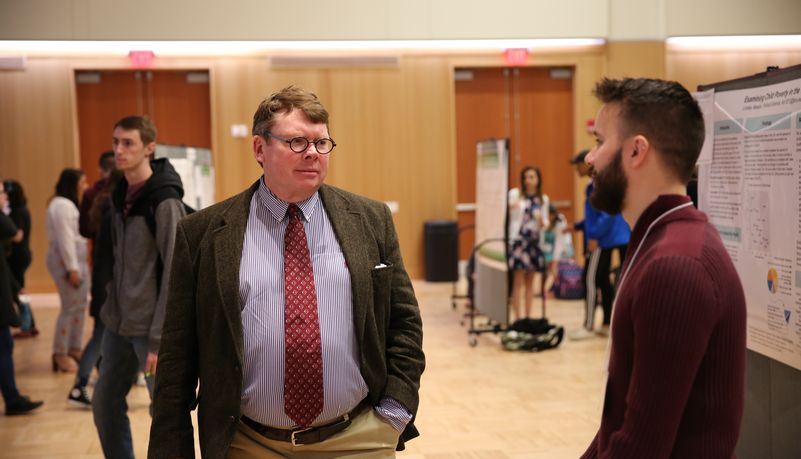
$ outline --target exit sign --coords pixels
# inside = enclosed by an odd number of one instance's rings
[[[131,61],[132,67],[137,68],[147,68],[152,66],[155,55],[153,51],[135,50],[137,51],[130,51],[128,56]]]
[[[505,50],[504,49],[503,57],[506,64],[510,66],[519,66],[527,64],[528,56],[529,52],[527,48],[510,48]]]

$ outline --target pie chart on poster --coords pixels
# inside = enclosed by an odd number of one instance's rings
[[[778,283],[778,276],[777,271],[773,268],[769,268],[767,276],[767,280],[768,290],[772,293],[776,294]]]

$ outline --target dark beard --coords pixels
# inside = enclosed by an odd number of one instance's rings
[[[622,148],[615,153],[613,161],[603,170],[594,174],[593,173],[594,189],[590,197],[590,203],[596,209],[607,213],[613,215],[621,213],[628,184],[625,174],[622,167]]]

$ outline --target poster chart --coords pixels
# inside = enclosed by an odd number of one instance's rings
[[[184,190],[183,201],[198,211],[215,203],[215,184],[214,169],[210,149],[200,148],[157,144],[155,158],[167,158],[181,178]]]
[[[701,165],[699,172],[699,203],[717,229],[739,273],[745,293],[748,312],[747,329],[747,348],[801,370],[801,198],[801,79],[748,89],[714,92],[712,161]]]
[[[475,227],[476,240],[475,267],[476,280],[474,293],[475,307],[488,317],[501,325],[506,325],[508,321],[507,303],[508,293],[506,254],[506,224],[508,184],[508,141],[504,139],[492,139],[477,142],[476,220]]]

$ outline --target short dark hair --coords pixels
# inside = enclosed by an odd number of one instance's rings
[[[121,119],[114,125],[113,129],[120,128],[127,130],[137,130],[143,143],[144,146],[156,141],[157,135],[157,130],[155,126],[149,118],[145,116],[133,115],[135,116],[128,116]]]
[[[77,207],[79,202],[78,195],[78,185],[80,178],[84,176],[83,170],[78,169],[66,168],[62,170],[55,188],[55,196],[58,196],[66,198],[73,202]]]
[[[573,165],[584,163],[586,157],[589,152],[589,150],[588,149],[584,149],[580,151],[568,162]]]
[[[116,169],[115,156],[113,151],[106,151],[101,154],[98,162],[100,169],[105,172],[109,172]]]
[[[689,92],[679,82],[654,79],[638,78],[611,79],[605,78],[598,82],[593,92],[597,98],[605,104],[616,103],[620,105],[620,135],[624,137],[640,134],[644,135],[655,149],[659,151],[664,162],[680,180],[687,184],[690,178],[704,141],[705,131],[703,116],[698,104]]]
[[[317,95],[296,86],[290,85],[274,93],[260,103],[253,117],[252,135],[263,135],[270,130],[275,123],[275,116],[280,113],[285,113],[297,108],[307,116],[311,122],[328,124],[329,115]]]

